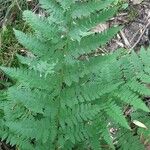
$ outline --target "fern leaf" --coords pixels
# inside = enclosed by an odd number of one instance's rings
[[[135,135],[135,130],[129,131],[132,120],[140,120],[142,118],[136,119],[131,115],[131,120],[126,119],[123,114],[124,104],[130,105],[134,107],[136,113],[140,108],[148,119],[149,109],[142,100],[143,95],[149,96],[150,92],[146,84],[150,83],[150,54],[148,50],[143,49],[138,53],[133,52],[128,53],[123,50],[119,50],[116,52],[95,57],[92,52],[108,43],[122,27],[112,27],[98,34],[94,34],[93,28],[100,23],[106,22],[117,12],[117,8],[112,5],[114,0],[107,0],[103,1],[97,0],[40,0],[41,5],[46,11],[45,16],[41,17],[29,11],[25,11],[23,15],[26,22],[30,25],[33,30],[33,35],[29,35],[16,30],[14,30],[18,40],[27,50],[31,51],[32,56],[24,56],[16,55],[21,64],[18,68],[0,67],[1,71],[7,75],[11,84],[5,85],[4,95],[0,93],[0,138],[22,150],[48,150],[63,149],[61,150],[84,149],[104,149],[103,144],[107,144],[108,148],[114,149],[114,142],[109,131],[109,122],[114,128],[117,124],[118,131],[115,135],[118,143],[115,143],[121,149],[134,149],[131,142],[138,142],[138,148],[143,149],[139,141],[138,137],[142,132],[147,139],[150,132],[137,129],[137,136],[133,136],[132,133]],[[130,146],[123,140],[128,140],[128,136],[124,135],[126,131],[130,133],[129,142]],[[149,128],[149,122],[143,117],[145,125]],[[121,131],[122,138],[116,134]]]
[[[135,135],[135,136],[130,132],[126,130],[125,129],[122,135],[122,137],[121,135],[118,142],[118,146],[120,146],[120,148],[118,149],[123,150],[135,150],[133,149],[140,150],[145,150],[144,145],[141,143],[139,138],[137,138],[139,137]]]
[[[113,95],[115,95],[120,98],[120,99],[126,103],[131,105],[136,109],[141,109],[147,112],[149,112],[149,109],[142,100],[142,99],[139,98],[139,96],[127,88],[123,89],[125,88],[122,89],[117,92],[116,90],[116,93]]]
[[[55,72],[53,70],[55,65],[54,63],[52,64],[50,64],[44,61],[39,61],[38,59],[34,58],[24,57],[20,55],[17,55],[18,58],[21,63],[24,64],[28,65],[30,69],[32,69],[36,71],[37,73],[37,71],[41,74],[45,74],[45,78],[48,74],[51,74]]]
[[[113,117],[113,120],[117,123],[118,123],[123,127],[128,128],[126,129],[130,129],[130,128],[127,122],[127,121],[124,116],[122,111],[121,111],[120,107],[119,107],[116,105],[112,103],[110,103],[109,102],[108,107],[106,110],[107,115],[111,117],[112,119]]]
[[[113,138],[112,138],[110,133],[107,127],[106,127],[102,129],[102,135],[107,144],[110,145],[111,148],[114,149],[115,149],[113,142]]]
[[[29,120],[26,120],[19,122],[20,121],[16,122],[8,122],[7,125],[10,129],[11,130],[14,132],[21,134],[25,137],[30,137],[32,139],[36,138],[38,140],[40,139],[41,140],[42,138],[43,142],[44,142],[48,140],[49,132],[47,132],[49,128],[50,127],[45,128],[45,130],[43,130],[42,126],[48,125],[50,123],[47,119],[43,119],[39,121],[35,121],[30,119],[31,120],[27,119]],[[24,127],[24,130],[22,130],[22,127]],[[37,130],[38,128],[38,132],[36,132]],[[33,123],[34,121],[34,125]]]
[[[70,8],[69,7],[76,1],[74,0],[66,0],[60,1],[62,0],[56,0],[60,3],[61,7],[65,10]]]
[[[74,27],[73,25],[69,33],[70,37],[74,40],[76,40],[80,41],[81,38],[85,36],[83,35],[87,35],[90,30],[94,27],[100,23],[102,23],[114,16],[115,12],[116,14],[117,9],[116,8],[112,8],[107,10],[101,12],[101,13],[97,15],[98,14],[92,14],[88,20],[87,18],[85,19],[77,20],[75,23]]]
[[[133,80],[132,82],[131,80],[131,82],[127,84],[134,92],[137,92],[141,94],[139,95],[143,95],[148,96],[150,95],[150,90],[147,86],[146,88],[146,85],[143,84]]]
[[[109,0],[103,1],[97,0],[99,1],[91,1],[81,2],[81,3],[79,6],[78,4],[73,7],[72,16],[72,18],[77,18],[86,17],[90,15],[90,14],[100,10],[103,10],[109,6],[113,1],[114,0]]]
[[[97,99],[106,94],[113,91],[114,90],[121,84],[123,83],[121,81],[120,83],[104,85],[98,84],[94,84],[92,83],[86,84],[80,87],[78,86],[75,88],[71,88],[64,90],[61,96],[62,97],[62,101],[61,103],[63,108],[63,105],[66,105],[72,108],[72,106],[79,103],[88,102],[95,101],[93,100]]]
[[[98,139],[97,141],[98,137],[97,136],[95,141],[95,139],[91,139],[91,146],[93,150],[102,150],[100,146],[100,143]]]
[[[1,69],[9,76],[13,79],[15,79],[20,83],[23,85],[29,86],[30,87],[34,87],[43,89],[47,89],[49,87],[48,84],[49,82],[49,85],[52,85],[51,81],[50,81],[47,76],[43,81],[42,74],[38,73],[37,73],[34,71],[27,71],[26,69],[22,69],[10,68],[0,67],[0,69]],[[38,80],[38,82],[35,81]]]
[[[7,95],[7,99],[19,105],[20,104],[21,104],[26,107],[29,111],[31,111],[35,113],[40,113],[46,116],[52,111],[48,111],[48,107],[46,106],[50,105],[53,106],[52,101],[51,101],[53,98],[52,93],[50,97],[46,92],[42,92],[39,90],[33,90],[22,88],[12,87],[8,90]],[[49,98],[49,102],[47,101]],[[51,110],[55,110],[53,109],[51,108]],[[17,94],[16,92],[17,90]]]
[[[55,0],[39,0],[40,5],[41,3],[42,8],[46,9],[49,14],[50,12],[50,16],[48,17],[49,23],[57,23],[58,24],[63,22],[63,10],[58,4]]]
[[[50,49],[46,46],[48,46],[47,44],[42,42],[36,38],[31,36],[29,36],[20,31],[16,30],[14,30],[15,32],[16,37],[20,43],[21,44],[26,48],[32,52],[34,52],[32,53],[40,57],[45,57],[46,55],[47,54],[51,52],[53,52],[53,50],[48,50]]]
[[[51,26],[48,22],[47,20],[43,19],[43,20],[41,19],[36,15],[30,11],[24,11],[23,15],[25,20],[26,20],[27,24],[28,22],[34,30],[40,32],[38,33],[42,34],[42,36],[48,40],[50,40],[54,38],[54,34],[56,37],[57,33],[58,29],[57,30],[55,26]]]
[[[115,27],[111,28],[106,31],[105,31],[102,33],[96,35],[92,35],[82,38],[80,42],[74,42],[69,44],[69,54],[67,55],[71,55],[73,57],[78,58],[80,55],[89,53],[94,50],[95,50],[101,46],[102,46],[112,39],[112,36],[113,38],[115,34],[116,36],[116,33],[122,28],[118,27]]]
[[[143,64],[141,60],[138,55],[139,54],[137,54],[133,51],[129,57],[130,61],[134,67],[136,73],[137,72],[141,72],[143,69]]]

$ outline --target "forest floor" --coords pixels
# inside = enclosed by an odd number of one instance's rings
[[[121,25],[123,26],[122,30],[118,33],[116,37],[111,40],[112,41],[108,43],[108,45],[98,50],[98,54],[103,52],[105,53],[116,50],[118,48],[125,48],[129,51],[133,49],[138,50],[141,46],[148,47],[150,44],[150,0],[133,0],[131,1],[127,1],[128,6],[122,10],[118,12],[118,13],[115,17],[110,19],[106,24],[101,24],[97,26],[97,27],[93,29],[97,32],[101,32],[103,31],[110,26],[117,25]],[[34,12],[41,13],[43,12],[39,9],[39,4],[35,1],[27,1],[23,3],[23,1],[18,4],[13,4],[8,0],[4,1],[6,2],[0,2],[0,6],[5,3],[5,8],[0,8],[0,25],[1,29],[0,48],[0,65],[12,66],[16,66],[17,62],[15,58],[15,54],[17,53],[21,53],[24,51],[20,45],[17,42],[14,37],[13,30],[14,27],[23,31],[27,31],[30,30],[26,24],[21,20],[21,14],[23,10],[28,9],[32,9]],[[4,142],[0,142],[0,150],[14,150],[14,148],[11,148],[8,144],[7,146]],[[2,74],[0,74],[0,89],[4,88],[6,83]],[[150,146],[148,145],[146,150],[150,150]]]
[[[105,24],[101,24],[96,27],[95,29],[97,32],[101,32],[110,26],[119,25],[123,26],[122,30],[118,33],[116,37],[112,39],[110,43],[107,46],[100,50],[107,52],[113,51],[119,48],[124,48],[130,51],[130,50],[134,49],[138,51],[141,46],[148,47],[150,44],[150,0],[144,0],[143,2],[139,3],[140,0],[137,0],[135,3],[135,0],[134,1],[134,3],[132,2],[127,3],[129,4],[127,8],[119,12],[118,13],[114,18],[111,18],[109,22]]]

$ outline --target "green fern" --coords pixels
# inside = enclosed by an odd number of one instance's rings
[[[121,130],[120,131],[121,134],[117,136],[119,137],[118,142],[118,149],[121,150],[136,150],[134,149],[139,150],[145,150],[145,148],[143,144],[142,143],[141,141],[140,143],[140,138],[132,133],[133,132],[130,132],[126,130],[123,129]]]
[[[142,49],[139,53],[131,52],[130,54],[123,50],[118,50],[113,53],[93,57],[88,56],[98,48],[108,43],[111,39],[122,27],[112,27],[101,33],[94,34],[91,29],[100,23],[107,21],[116,13],[117,8],[112,7],[113,0],[100,1],[100,0],[83,1],[73,0],[40,0],[41,5],[47,12],[48,17],[40,17],[29,11],[24,12],[23,17],[28,24],[33,28],[33,35],[25,34],[18,30],[14,30],[17,39],[24,47],[33,54],[27,57],[16,55],[20,63],[20,68],[15,68],[1,67],[1,69],[9,78],[13,85],[6,90],[0,93],[0,138],[22,150],[51,150],[60,149],[65,150],[70,149],[91,149],[95,150],[104,149],[104,145],[111,149],[115,149],[115,145],[121,149],[129,149],[129,143],[125,143],[124,140],[131,139],[130,143],[139,141],[140,149],[144,147],[139,140],[140,133],[135,137],[133,133],[131,125],[132,119],[130,121],[124,114],[124,105],[130,106],[135,112],[140,111],[148,115],[149,110],[148,106],[143,102],[143,96],[150,96],[150,91],[147,85],[150,83],[150,67],[149,62],[150,50],[146,50]],[[109,130],[109,123],[113,127],[117,127],[119,131],[114,140]],[[145,134],[150,132],[148,129]],[[140,130],[138,133],[144,132]],[[134,150],[133,146],[130,150]]]

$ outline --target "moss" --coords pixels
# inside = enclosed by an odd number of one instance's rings
[[[18,43],[13,32],[13,28],[20,30],[25,32],[26,31],[30,32],[31,29],[28,27],[22,19],[22,11],[29,8],[31,9],[32,8],[32,4],[27,2],[26,0],[14,1],[1,0],[0,5],[3,6],[3,9],[1,10],[2,14],[2,18],[3,18],[1,27],[0,32],[0,65],[11,66],[17,66],[17,61],[15,58],[16,53],[21,50],[22,46],[18,44]],[[34,5],[38,2],[36,0],[33,5]]]

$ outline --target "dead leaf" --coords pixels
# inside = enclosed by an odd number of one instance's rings
[[[102,23],[100,24],[95,27],[94,27],[92,31],[95,32],[96,32],[100,33],[104,31],[109,27],[108,23]]]
[[[134,5],[139,4],[144,0],[132,0],[132,1]]]
[[[144,124],[137,120],[133,120],[133,123],[139,127],[147,129],[147,128]]]

